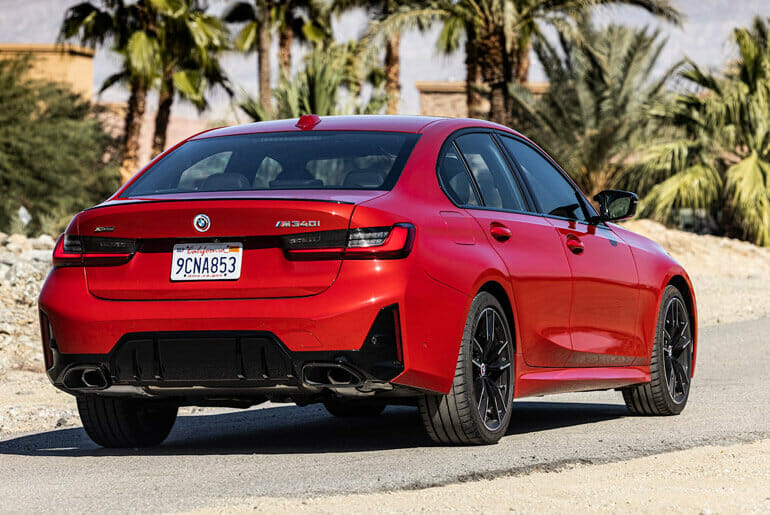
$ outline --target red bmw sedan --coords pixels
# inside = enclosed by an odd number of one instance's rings
[[[55,247],[52,270],[39,297],[40,318],[47,374],[55,386],[75,396],[84,427],[95,443],[112,448],[158,445],[170,432],[180,405],[248,407],[265,402],[323,403],[336,416],[377,415],[389,404],[416,404],[429,437],[439,443],[486,444],[497,442],[511,423],[513,398],[562,392],[619,389],[632,415],[677,415],[687,403],[696,352],[696,305],[688,274],[660,246],[611,222],[634,215],[637,199],[633,193],[608,189],[595,196],[598,212],[557,164],[526,137],[505,127],[478,120],[374,116],[308,117],[218,129],[195,135],[158,157],[104,203],[77,214]]]

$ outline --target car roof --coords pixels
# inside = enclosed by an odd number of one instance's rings
[[[467,127],[484,127],[501,129],[510,132],[516,132],[503,126],[482,120],[470,119],[421,116],[369,115],[352,115],[350,116],[328,116],[320,117],[320,121],[307,132],[318,131],[378,131],[416,133],[424,133],[430,129],[455,130]],[[258,133],[281,132],[299,132],[303,130],[297,127],[298,118],[268,121],[219,128],[203,132],[190,138],[192,140],[214,137]]]

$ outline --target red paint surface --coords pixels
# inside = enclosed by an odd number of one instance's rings
[[[112,237],[184,240],[277,235],[276,219],[320,219],[323,230],[412,224],[415,229],[411,253],[402,259],[360,259],[290,260],[276,245],[244,249],[242,278],[235,282],[170,283],[170,252],[138,253],[127,263],[117,266],[55,268],[48,277],[40,297],[40,306],[49,318],[61,353],[107,353],[124,333],[144,331],[219,330],[262,330],[274,332],[291,350],[351,350],[359,348],[380,308],[398,303],[404,371],[394,382],[445,393],[451,385],[466,317],[474,295],[491,282],[504,291],[512,307],[516,340],[516,396],[623,386],[649,380],[649,360],[661,295],[667,284],[679,275],[692,291],[686,272],[654,242],[612,224],[599,228],[531,214],[458,208],[441,191],[435,169],[441,146],[456,129],[482,127],[514,132],[489,122],[472,120],[361,116],[323,118],[312,130],[377,130],[422,133],[393,191],[272,191],[169,195],[127,200],[118,191],[109,201],[76,217],[66,233],[92,236],[95,226],[115,226]],[[193,137],[204,138],[256,132],[299,131],[296,119],[217,129]],[[207,234],[196,233],[191,219],[203,211],[213,220]],[[569,241],[579,241],[583,252],[572,253]],[[308,231],[304,229],[282,229],[280,234]]]

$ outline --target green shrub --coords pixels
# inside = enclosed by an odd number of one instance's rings
[[[32,214],[32,220],[25,228],[27,233],[32,234],[42,231],[61,231],[74,213],[106,198],[119,186],[118,168],[115,161],[115,142],[105,131],[93,112],[90,103],[84,100],[64,85],[27,77],[30,57],[17,59],[0,60],[0,231],[8,231],[19,208],[23,206]]]

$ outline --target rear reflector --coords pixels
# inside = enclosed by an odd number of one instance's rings
[[[397,259],[406,257],[411,250],[414,238],[415,228],[410,224],[400,223],[390,227],[358,228],[347,231],[325,231],[292,235],[283,237],[284,248],[289,259],[298,260],[347,259]]]
[[[53,341],[53,337],[50,322],[47,316],[43,311],[39,311],[39,315],[44,359],[44,365],[46,370],[50,369],[53,365],[53,353],[52,349]]]
[[[137,248],[136,240],[116,238],[89,237],[70,235],[64,235],[58,240],[54,249],[52,261],[54,267],[77,266],[108,266],[124,264],[130,260]]]

